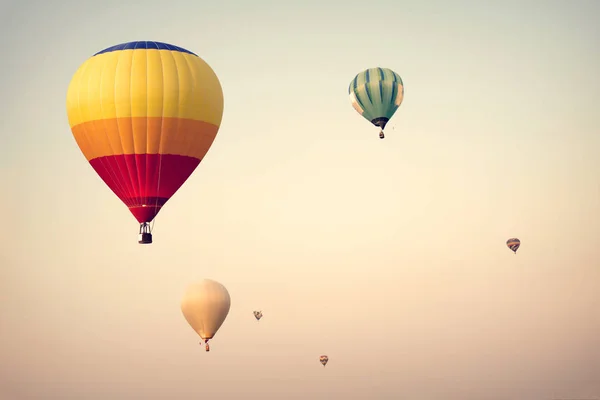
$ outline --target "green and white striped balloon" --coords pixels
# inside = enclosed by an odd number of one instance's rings
[[[370,68],[358,74],[351,82],[349,86],[349,93],[352,105],[359,114],[376,126],[381,127],[380,137],[383,138],[383,130],[390,119],[402,103],[404,96],[404,86],[401,77],[396,73],[390,69],[377,67],[378,68]]]

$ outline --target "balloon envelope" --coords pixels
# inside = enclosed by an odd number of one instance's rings
[[[390,69],[377,67],[368,69],[358,74],[350,83],[348,91],[350,96],[351,102],[356,111],[369,121],[383,130],[388,121],[394,114],[403,101],[404,91],[403,81],[399,75]]]
[[[507,240],[507,247],[510,249],[515,253],[516,253],[520,246],[520,240],[517,238],[511,238]]]
[[[319,360],[322,365],[325,366],[328,362],[328,356],[326,355],[321,355]]]
[[[230,309],[230,296],[226,288],[221,284],[213,280],[205,279],[188,287],[181,301],[181,310],[186,320],[195,332],[204,340],[211,339],[216,333],[223,323],[227,316]]]
[[[83,154],[100,177],[128,208],[140,224],[152,221],[164,205],[184,183],[203,159],[213,142],[219,129],[223,112],[223,94],[219,80],[209,65],[194,53],[179,47],[159,42],[142,41],[121,44],[101,51],[83,63],[74,75],[68,89],[66,105],[69,123],[75,139]]]

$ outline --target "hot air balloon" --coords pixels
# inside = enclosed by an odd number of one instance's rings
[[[253,313],[256,319],[259,320],[261,319],[263,315],[261,311],[253,311]]]
[[[520,240],[517,238],[509,238],[506,243],[509,249],[513,251],[516,255],[516,253],[520,246]]]
[[[206,343],[206,351],[210,351],[208,340],[212,339],[227,317],[230,307],[230,296],[226,288],[221,284],[215,281],[208,279],[204,280],[189,286],[181,302],[181,310],[186,320],[192,328]]]
[[[376,67],[378,68],[370,68],[358,74],[351,82],[349,86],[349,93],[352,105],[358,113],[374,125],[381,128],[379,136],[382,140],[385,137],[384,132],[385,127],[403,101],[404,93],[403,81],[399,75],[390,69]]]
[[[140,224],[140,244],[152,244],[152,228],[150,224],[165,204],[185,182],[206,155],[214,140],[221,124],[224,100],[220,82],[210,66],[195,54],[183,48],[160,42],[138,41],[113,46],[97,53],[81,65],[74,75],[68,88],[66,105],[69,123],[76,142],[89,163],[105,183],[127,207]]]
[[[321,355],[319,360],[321,364],[325,367],[328,362],[328,356],[326,355]]]

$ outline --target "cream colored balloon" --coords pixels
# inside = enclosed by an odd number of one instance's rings
[[[221,284],[215,281],[209,279],[205,279],[189,286],[186,291],[181,302],[181,309],[186,320],[202,339],[207,340],[212,338],[221,326],[226,318],[230,309],[230,296],[226,288]]]

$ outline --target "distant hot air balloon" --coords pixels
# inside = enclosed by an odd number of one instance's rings
[[[256,319],[259,320],[261,319],[263,315],[261,311],[254,311],[253,313]]]
[[[320,358],[320,363],[325,367],[328,362],[328,356],[326,355],[321,355]]]
[[[506,243],[509,249],[511,249],[516,255],[516,253],[520,246],[520,240],[517,238],[509,238]]]
[[[228,314],[230,307],[230,296],[226,288],[221,284],[215,281],[209,279],[205,279],[197,283],[189,286],[181,302],[181,309],[184,316],[188,323],[206,344],[206,351],[210,350],[208,343],[214,336],[223,323]]]
[[[376,126],[381,128],[379,136],[383,140],[385,127],[403,101],[404,93],[403,81],[399,75],[390,69],[377,67],[368,69],[358,74],[351,82],[349,86],[349,93],[352,105],[359,114]]]
[[[140,244],[152,243],[152,229],[149,224],[200,163],[213,143],[221,123],[223,111],[223,94],[219,80],[209,65],[194,53],[179,47],[159,42],[140,41],[121,44],[102,50],[83,63],[74,75],[68,89],[66,105],[69,123],[77,144],[90,164],[106,184],[128,208],[140,224]]]

